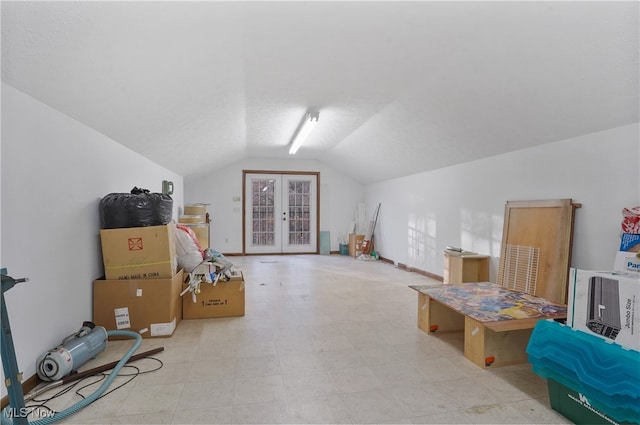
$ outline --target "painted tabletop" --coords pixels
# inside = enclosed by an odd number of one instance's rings
[[[410,285],[410,288],[426,295],[451,308],[480,322],[490,322],[519,319],[566,317],[567,311],[566,305],[553,303],[542,298],[521,292],[510,290],[494,283],[486,282],[474,282],[459,284],[446,284],[435,286]]]

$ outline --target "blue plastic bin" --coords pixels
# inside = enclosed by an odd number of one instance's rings
[[[546,320],[537,322],[526,349],[535,373],[548,380],[551,406],[576,423],[594,423],[587,414],[596,414],[603,422],[595,423],[640,423],[640,352],[625,349],[618,345],[609,343],[597,337],[576,330],[552,320]],[[558,396],[571,400],[558,400]]]

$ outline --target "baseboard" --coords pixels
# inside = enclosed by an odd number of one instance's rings
[[[418,268],[412,267],[406,265],[401,263],[397,263],[398,268],[409,272],[413,272],[438,281],[443,281],[443,276],[438,275]],[[396,265],[396,262],[390,259],[380,256],[378,261],[380,261],[394,265]],[[236,256],[255,255],[253,254],[231,253],[226,253],[222,255],[229,256]],[[330,254],[338,255],[341,253],[338,251],[330,251]],[[280,254],[254,254],[257,255],[282,255]]]
[[[23,394],[28,394],[32,390],[39,384],[42,382],[38,376],[35,374],[23,382],[22,383],[22,388]],[[0,408],[3,409],[9,405],[9,396],[8,394],[1,398],[0,404]]]
[[[397,263],[397,267],[402,270],[419,274],[432,279],[437,280],[442,282],[444,277],[424,270],[406,265],[402,263]],[[380,256],[380,260],[390,264],[396,265],[396,262],[387,258],[381,257]]]

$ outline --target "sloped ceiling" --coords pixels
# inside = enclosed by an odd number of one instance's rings
[[[2,1],[2,80],[190,180],[245,157],[286,158],[293,135],[307,110],[319,110],[319,124],[294,158],[317,159],[345,172],[364,184],[469,161],[639,121],[639,57],[638,2],[418,2],[364,2],[360,1],[322,2],[16,2]]]

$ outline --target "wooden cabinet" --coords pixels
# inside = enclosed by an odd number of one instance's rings
[[[448,284],[453,284],[471,282],[489,282],[489,256],[476,254],[457,254],[444,252],[444,270],[443,283]]]

